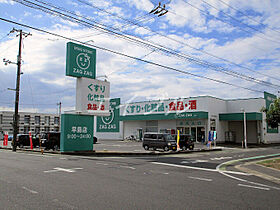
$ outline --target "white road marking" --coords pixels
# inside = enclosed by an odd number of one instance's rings
[[[188,178],[199,180],[211,182],[213,180],[211,179],[203,178],[197,177],[193,177],[189,176]]]
[[[96,162],[97,165],[103,165],[107,166],[109,164],[105,163]]]
[[[268,190],[266,191],[270,190],[270,188],[260,187],[248,185],[240,184],[237,185],[239,186],[251,188],[264,190]]]
[[[228,159],[232,159],[232,157],[222,157],[216,158],[218,157],[214,158],[210,158],[210,160],[221,160]]]
[[[23,186],[22,189],[23,189],[33,194],[37,194],[38,192],[27,188]]]
[[[128,166],[119,166],[122,168],[126,168],[130,169],[135,170],[136,168]]]
[[[217,170],[215,169],[204,168],[196,167],[181,165],[172,164],[159,162],[150,162],[153,164],[162,165],[174,167],[183,168],[193,169],[197,170],[201,170],[208,171],[217,172]]]
[[[226,173],[229,173],[229,171],[224,171],[220,169],[222,166],[227,164],[228,163],[232,162],[233,161],[228,161],[223,163],[222,163],[217,166],[216,168],[218,172],[230,178],[243,182],[251,184],[260,186],[264,187],[271,188],[278,190],[280,190],[280,188],[272,186],[269,186],[264,184],[253,182],[243,179],[232,176]],[[248,158],[243,158],[245,159],[234,160],[237,162]],[[267,155],[268,157],[273,155]],[[264,155],[263,157],[265,157]]]
[[[72,173],[77,172],[74,170],[80,170],[84,168],[80,168],[66,169],[58,167],[57,167],[52,170],[44,171],[44,173],[46,173],[59,172],[59,171],[64,172]]]
[[[242,172],[232,171],[224,171],[224,173],[234,174],[239,175],[250,176],[253,174],[250,174]]]
[[[220,171],[216,169],[212,169],[206,168],[197,167],[182,165],[172,164],[160,162],[151,162],[152,164],[163,165],[168,166],[181,168],[185,168],[197,170],[209,171],[214,172],[220,172]],[[248,176],[252,174],[243,173],[241,172],[229,171],[224,171],[224,173],[228,173],[242,175]]]
[[[206,160],[185,160],[180,163],[185,164],[186,162],[186,164],[190,163],[194,164],[195,163],[205,163],[210,161]]]

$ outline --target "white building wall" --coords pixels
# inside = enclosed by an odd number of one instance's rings
[[[262,107],[265,107],[265,102],[264,98],[258,98],[254,99],[247,99],[229,100],[227,102],[227,113],[240,113],[242,108],[243,110],[244,108],[245,112],[261,112]],[[220,113],[222,113],[221,111]]]
[[[159,130],[162,129],[176,129],[176,121],[175,119],[173,120],[159,120],[158,122],[158,126]]]
[[[226,101],[224,100],[212,97],[208,97],[207,103],[208,109],[208,120],[207,131],[206,135],[208,140],[208,133],[210,129],[210,120],[215,118],[216,122],[217,142],[224,142],[225,140],[225,130],[227,127],[227,122],[221,121],[219,121],[219,113],[222,113],[227,111]]]
[[[124,121],[123,124],[124,128],[123,126],[123,138],[130,137],[128,136],[133,135],[135,138],[138,135],[137,130],[137,129],[141,129],[142,128],[143,130],[143,132],[146,126],[146,121]]]

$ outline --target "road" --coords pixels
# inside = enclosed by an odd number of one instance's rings
[[[280,185],[243,173],[239,173],[235,168],[229,168],[229,172],[221,172],[216,168],[221,164],[231,160],[262,155],[276,154],[280,152],[279,148],[260,148],[245,151],[240,149],[228,149],[219,152],[203,153],[178,154],[156,157],[84,157],[50,154],[41,154],[21,152],[14,152],[7,150],[0,150],[0,209],[238,209],[279,209]]]

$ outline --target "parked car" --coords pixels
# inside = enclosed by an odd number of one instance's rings
[[[8,137],[8,141],[12,141],[13,139],[13,135],[9,135]]]
[[[148,149],[153,148],[154,150],[158,149],[162,149],[165,151],[171,150],[176,151],[177,149],[177,145],[175,140],[170,134],[164,133],[145,133],[144,136],[143,140],[143,144],[142,144],[145,150],[150,150]]]
[[[29,134],[19,134],[18,133],[17,138],[15,142],[16,146],[21,147],[19,148],[23,148],[25,146],[30,146],[30,139]],[[33,135],[32,136],[32,141],[33,147],[35,147],[39,145],[39,139],[37,138]]]
[[[49,149],[55,150],[59,150],[60,146],[60,132],[48,132],[41,134],[41,145],[43,148],[44,146],[46,150],[51,150]]]
[[[93,144],[96,144],[97,142],[97,137],[94,136],[93,139]]]
[[[193,150],[194,148],[194,142],[191,137],[191,135],[187,134],[180,134],[179,145],[179,146],[183,151],[188,150],[186,149]],[[174,135],[175,140],[177,141],[177,135]]]

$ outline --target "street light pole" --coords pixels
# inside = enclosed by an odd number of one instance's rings
[[[244,146],[246,150],[247,148],[247,141],[246,126],[246,116],[245,109],[241,109],[241,111],[243,111],[244,126]]]

